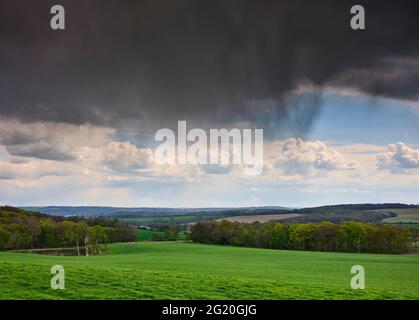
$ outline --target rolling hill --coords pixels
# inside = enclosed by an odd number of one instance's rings
[[[0,253],[0,299],[419,299],[419,256],[403,256],[368,254],[353,254],[287,251],[204,245],[178,242],[167,242],[151,243],[141,243],[111,244],[109,253],[101,256],[81,257],[47,256],[31,254]],[[366,273],[366,290],[354,290],[350,288],[351,275],[350,270],[353,265],[363,265]],[[66,274],[65,290],[51,290],[50,285],[51,275],[50,270],[53,265],[63,265]]]

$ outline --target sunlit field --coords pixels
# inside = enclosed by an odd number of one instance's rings
[[[108,253],[101,256],[79,257],[50,256],[30,254],[0,253],[0,299],[6,299],[419,299],[419,256],[385,255],[287,251],[205,245],[182,242],[140,242],[110,245]],[[65,269],[65,290],[53,290],[50,286],[51,275],[50,268],[54,265],[62,265]],[[353,290],[350,286],[351,275],[350,270],[353,265],[362,265],[365,269],[365,290]]]

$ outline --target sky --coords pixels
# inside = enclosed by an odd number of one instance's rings
[[[282,206],[297,207],[344,203],[387,202],[419,203],[419,20],[415,15],[419,7],[412,1],[370,1],[364,4],[366,12],[366,30],[353,31],[349,25],[351,1],[253,1],[241,0],[232,2],[179,0],[127,1],[123,6],[117,1],[61,1],[66,13],[66,29],[55,31],[50,28],[50,8],[56,2],[44,0],[27,3],[5,0],[0,3],[0,204],[21,206],[36,205],[79,205],[171,207]],[[259,176],[246,176],[239,164],[223,167],[185,164],[160,165],[156,159],[154,134],[161,128],[176,128],[179,120],[186,120],[188,129],[264,128],[264,170]]]

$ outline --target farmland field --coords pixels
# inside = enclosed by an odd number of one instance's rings
[[[157,216],[135,217],[124,217],[122,218],[118,217],[118,220],[130,223],[143,224],[148,225],[146,224],[157,223],[167,224],[176,223],[188,223],[196,220],[198,218],[194,215],[166,215],[162,216]]]
[[[141,230],[137,230],[137,237],[138,241],[152,241],[153,236],[157,236],[161,239],[164,239],[164,232],[160,231],[144,230],[139,229]],[[179,232],[178,237],[177,235],[177,240],[185,240],[187,236],[184,232]]]
[[[242,210],[238,210],[232,211],[232,210],[208,212],[200,212],[185,214],[175,214],[154,215],[118,214],[110,216],[124,222],[139,226],[141,225],[148,226],[154,225],[181,224],[193,224],[197,222],[211,220],[220,220],[224,219],[232,221],[249,222],[259,221],[260,222],[266,222],[272,220],[281,220],[289,218],[298,217],[300,214],[292,213],[286,213],[282,212],[278,213],[278,210],[257,210],[253,211],[244,209]]]
[[[413,256],[303,252],[204,245],[181,242],[140,242],[110,245],[108,254],[102,256],[80,257],[49,256],[30,254],[0,253],[0,299],[419,299],[419,256]],[[51,290],[50,285],[50,267],[57,264],[64,266],[66,275],[65,290]],[[366,290],[354,290],[350,289],[351,267],[356,264],[364,266],[366,274]]]
[[[164,234],[165,233],[160,231],[142,230],[138,230],[137,233],[137,237],[138,241],[147,241],[151,240],[153,235],[156,235],[160,237],[161,238],[163,238]]]
[[[301,215],[297,214],[273,214],[271,215],[246,215],[236,216],[218,219],[218,221],[225,220],[232,222],[247,223],[251,223],[255,222],[264,223],[271,221],[275,221],[284,220],[297,217]]]
[[[397,217],[389,218],[383,220],[383,222],[390,223],[398,223],[396,222],[403,223],[415,223],[415,222],[419,223],[419,208],[410,208],[408,209],[390,209],[387,211],[392,212],[397,214]]]

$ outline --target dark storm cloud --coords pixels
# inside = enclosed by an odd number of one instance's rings
[[[226,124],[237,122],[260,123],[268,127],[283,124],[293,129],[297,135],[309,129],[319,109],[321,97],[305,97],[301,100],[286,95],[303,82],[322,87],[329,85],[358,89],[368,94],[403,99],[417,100],[419,96],[419,26],[418,3],[414,1],[281,1],[170,0],[128,1],[93,0],[87,1],[59,1],[66,9],[66,31],[52,31],[49,26],[49,8],[58,1],[19,1],[3,0],[0,5],[0,115],[17,118],[23,121],[41,120],[74,123],[92,123],[116,126],[123,119],[137,119],[163,126],[171,119]],[[364,4],[367,15],[367,31],[351,31],[349,8],[355,4]]]

